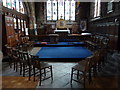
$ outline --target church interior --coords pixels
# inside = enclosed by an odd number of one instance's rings
[[[2,89],[45,89],[81,89],[79,88],[87,89],[91,88],[92,89],[119,89],[120,79],[120,1],[112,0],[105,1],[101,0],[95,0],[88,2],[77,0],[16,0],[0,0],[0,62],[0,67],[0,85]]]

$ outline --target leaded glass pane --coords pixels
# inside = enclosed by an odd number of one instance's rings
[[[51,1],[49,1],[51,0],[47,1],[47,20],[51,20],[52,17],[51,13],[52,15],[51,6]]]
[[[65,1],[65,20],[69,20],[70,14],[70,2],[69,1]]]
[[[71,20],[75,20],[75,1],[72,0],[71,3]]]
[[[20,1],[16,0],[16,9],[19,13],[19,2]]]
[[[58,18],[59,20],[62,16],[62,19],[64,19],[64,0],[58,0]]]
[[[6,0],[2,0],[3,2],[3,6],[7,7],[6,3],[7,1]]]
[[[57,2],[55,1],[52,2],[53,12],[53,20],[57,20]]]

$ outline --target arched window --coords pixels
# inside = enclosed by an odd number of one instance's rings
[[[53,0],[48,0],[47,3],[47,20],[55,20],[53,21],[60,19],[62,15],[62,19],[74,21],[75,19],[75,1],[73,0],[72,1],[66,0],[60,0],[56,1],[56,0],[51,1]]]

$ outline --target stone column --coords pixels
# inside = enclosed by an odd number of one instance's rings
[[[2,52],[2,1],[0,0],[0,49]]]
[[[29,2],[30,10],[29,22],[30,30],[30,34],[34,34],[37,35],[36,24],[35,9],[35,3],[33,2]]]

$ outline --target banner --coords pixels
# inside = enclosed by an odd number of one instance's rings
[[[77,2],[76,9],[76,15],[79,14],[80,2]]]

